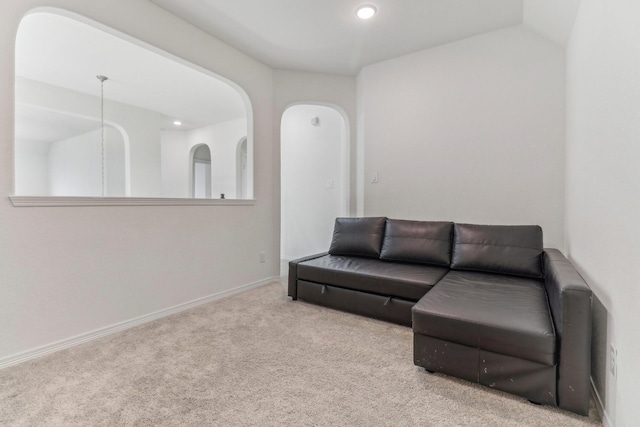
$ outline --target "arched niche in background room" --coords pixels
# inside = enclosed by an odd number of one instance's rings
[[[192,178],[191,193],[192,197],[197,198],[212,198],[212,190],[211,149],[205,144],[200,144],[192,147],[190,158]]]

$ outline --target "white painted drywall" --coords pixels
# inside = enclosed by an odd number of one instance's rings
[[[523,23],[527,26],[560,45],[565,48],[568,43],[576,16],[581,0],[523,0]]]
[[[124,154],[129,156],[130,196],[147,197],[161,196],[160,128],[162,117],[160,113],[113,101],[105,100],[105,109],[104,113],[105,121],[118,125],[125,134],[127,149]],[[17,77],[15,90],[16,102],[89,119],[95,119],[98,126],[100,118],[100,97],[93,96],[35,81]]]
[[[273,126],[273,75],[272,70],[145,0],[112,1],[108,3],[79,0],[4,0],[0,17],[0,296],[0,361],[14,355],[200,298],[279,275],[279,219],[274,202],[280,196],[274,191]],[[236,82],[246,93],[245,100],[250,101],[249,114],[250,139],[255,153],[255,206],[132,206],[45,208],[15,208],[7,197],[14,192],[13,124],[14,120],[14,49],[15,37],[21,17],[33,7],[57,6],[100,22]],[[155,171],[147,170],[131,176],[132,186],[141,185],[148,195],[161,188],[159,136]],[[266,263],[259,263],[259,251],[266,251]],[[136,152],[132,151],[132,162],[136,161]]]
[[[245,119],[238,119],[220,123],[192,130],[189,134],[189,149],[194,146],[203,143],[208,145],[211,151],[212,197],[218,199],[223,192],[228,200],[236,198],[236,191],[237,179],[236,175],[237,161],[236,157],[237,153],[237,145],[247,134],[247,127]]]
[[[35,196],[49,195],[49,155],[50,143],[46,142],[36,141],[22,139],[16,140],[15,159],[15,167],[16,171],[15,182],[15,188],[16,194]]]
[[[181,198],[190,197],[189,180],[189,136],[188,131],[165,130],[161,132],[161,164],[162,186],[162,196],[170,198]]]
[[[607,375],[606,405],[608,424],[622,427],[637,425],[640,418],[640,408],[636,400],[640,375],[637,363],[640,358],[640,341],[637,334],[640,321],[640,268],[638,262],[640,258],[640,131],[640,29],[637,18],[640,14],[640,2],[628,0],[582,0],[567,53],[568,96],[567,145],[567,199],[566,212],[568,253],[609,313],[608,338],[617,348],[617,376]]]
[[[122,197],[126,196],[126,147],[123,134],[117,129],[111,126],[105,126],[104,131],[104,136],[105,140],[104,151],[105,161],[104,165],[105,183],[105,195],[113,197]]]
[[[364,153],[364,214],[369,216],[495,224],[538,224],[543,227],[545,244],[561,248],[564,241],[564,145],[565,59],[563,49],[521,25],[365,67],[359,76],[361,143]],[[377,172],[379,183],[371,182]]]
[[[333,108],[317,105],[294,105],[285,111],[282,118],[281,135],[281,258],[292,259],[329,250],[335,218],[347,215],[344,191],[346,154],[347,141],[346,136],[346,123],[342,115]],[[311,120],[318,119],[317,125],[312,125]]]
[[[125,196],[125,164],[124,141],[119,131],[111,127],[105,127],[104,164],[104,195],[103,193],[102,170],[103,166],[102,157],[102,133],[100,129],[62,140],[50,144],[48,160],[48,192],[43,194],[54,196]]]
[[[356,158],[356,128],[357,122],[356,81],[355,77],[281,70],[274,70],[274,123],[273,123],[275,147],[274,157],[275,161],[274,168],[279,171],[281,167],[281,120],[284,113],[290,106],[300,104],[314,104],[328,106],[339,110],[347,122],[348,135],[347,139],[349,144],[347,154],[349,159],[347,168],[348,181],[345,185],[345,202],[348,206],[348,215],[356,215],[356,181],[357,177]],[[277,188],[281,187],[281,173],[276,173],[273,178],[274,184]],[[278,192],[278,199],[276,215],[281,216],[281,207],[280,192]],[[279,254],[283,252],[280,246]]]
[[[97,130],[52,143],[49,156],[50,186],[50,195],[55,196],[102,196],[102,163],[101,158],[102,154],[100,141],[101,131]]]
[[[275,110],[274,136],[278,149],[280,148],[281,117],[290,106],[298,104],[313,104],[329,106],[340,111],[348,124],[348,153],[349,162],[346,168],[348,175],[347,191],[344,196],[349,206],[349,214],[355,214],[356,204],[356,189],[355,185],[357,174],[355,161],[356,157],[356,127],[357,123],[356,116],[357,109],[356,94],[356,77],[281,70],[276,70],[274,74],[275,102]],[[276,166],[280,168],[280,150],[275,155],[278,162]],[[275,178],[278,186],[280,181],[280,173]]]
[[[164,197],[190,197],[191,192],[190,183],[190,153],[194,146],[205,143],[211,151],[211,193],[213,198],[219,198],[221,193],[225,193],[225,198],[232,199],[237,197],[236,187],[237,183],[237,144],[247,136],[247,120],[243,118],[219,123],[187,131],[163,131],[161,135],[162,171],[163,193]],[[246,198],[252,198],[249,194]],[[250,172],[248,179],[251,180]]]

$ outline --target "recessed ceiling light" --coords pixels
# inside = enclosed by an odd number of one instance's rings
[[[182,122],[178,120],[176,120],[172,123],[177,126],[181,126],[182,124]]]
[[[371,18],[376,14],[377,10],[373,5],[364,5],[359,7],[356,11],[357,16],[361,19],[366,20]]]

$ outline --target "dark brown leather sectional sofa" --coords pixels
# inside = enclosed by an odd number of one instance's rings
[[[414,339],[414,363],[430,371],[440,372],[522,396],[534,402],[555,406],[583,415],[588,415],[591,335],[591,291],[567,259],[557,249],[542,249],[542,229],[537,226],[510,226],[455,224],[448,222],[408,221],[378,217],[374,218],[337,218],[329,252],[294,260],[289,263],[288,294],[293,298],[413,327]]]

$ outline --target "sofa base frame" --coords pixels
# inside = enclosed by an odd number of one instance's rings
[[[379,295],[307,281],[297,279],[297,299],[323,306],[382,320],[410,327],[412,325],[411,310],[415,302],[393,297]]]
[[[549,366],[535,362],[488,351],[419,334],[414,334],[414,363],[430,371],[439,372],[521,396],[536,403],[558,407],[556,395],[556,366]]]

